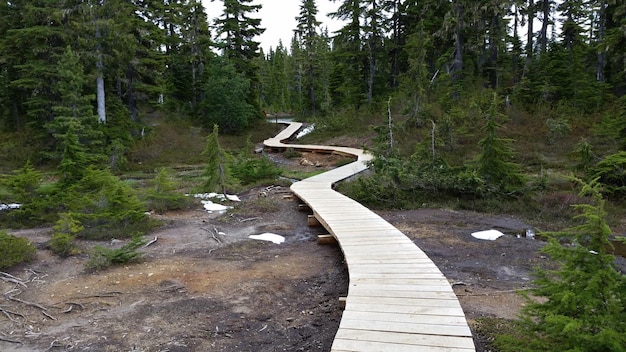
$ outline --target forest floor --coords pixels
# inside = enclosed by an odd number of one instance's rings
[[[239,195],[242,201],[226,214],[209,214],[201,208],[151,215],[164,221],[164,226],[146,236],[147,240],[157,238],[156,242],[140,251],[145,254],[140,262],[92,273],[85,271],[86,254],[61,259],[44,248],[52,229],[33,229],[8,232],[31,239],[39,248],[36,261],[10,269],[9,273],[22,283],[0,281],[0,351],[329,351],[342,314],[339,298],[347,294],[348,276],[340,248],[335,245],[317,245],[317,234],[324,234],[324,228],[307,227],[307,213],[299,211],[298,202],[284,186],[252,188]],[[428,254],[453,285],[475,336],[476,351],[487,351],[487,337],[476,334],[482,317],[514,318],[525,301],[514,291],[527,289],[533,267],[548,262],[540,252],[542,241],[519,237],[530,225],[511,217],[441,209],[420,209],[408,211],[384,211],[379,214],[400,229]],[[329,168],[334,161],[320,154],[303,155],[315,166],[298,166],[298,160],[274,159],[282,163],[308,170]],[[496,229],[506,234],[495,241],[477,240],[470,235],[473,231]],[[249,236],[266,232],[282,235],[286,241],[280,244],[250,239]],[[107,247],[119,247],[124,241],[98,243]],[[86,249],[95,244],[82,241],[78,245]]]

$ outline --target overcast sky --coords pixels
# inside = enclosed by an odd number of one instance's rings
[[[261,26],[265,31],[259,40],[265,53],[268,53],[270,47],[276,48],[280,39],[287,49],[293,36],[293,31],[296,27],[296,22],[295,18],[299,15],[302,0],[256,0],[252,3],[262,5],[262,9],[255,15],[262,20]],[[323,23],[322,28],[327,26],[330,34],[341,27],[342,23],[328,18],[326,14],[330,12],[335,12],[340,2],[334,3],[330,0],[317,0],[316,3],[318,11],[317,20]],[[208,17],[211,22],[214,18],[222,16],[222,0],[217,0],[213,1],[209,0],[202,0],[206,9]]]

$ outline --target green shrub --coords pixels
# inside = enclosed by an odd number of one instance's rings
[[[60,218],[53,228],[54,233],[51,239],[48,243],[48,246],[53,252],[62,257],[66,257],[75,253],[78,250],[74,244],[75,235],[84,229],[78,220],[75,219],[71,213],[65,213],[60,215]]]
[[[182,209],[191,206],[192,200],[183,194],[175,192],[175,184],[172,180],[170,170],[161,167],[152,183],[153,188],[147,191],[146,197],[148,208],[153,211],[160,213],[170,210]]]
[[[5,231],[0,231],[0,269],[8,268],[23,262],[28,262],[34,259],[36,252],[35,247],[26,239],[7,234]]]
[[[26,203],[32,200],[37,195],[37,191],[41,184],[42,176],[41,174],[33,168],[29,161],[20,169],[16,170],[13,174],[0,179],[0,183],[12,193],[16,202],[21,203]]]
[[[85,172],[85,176],[67,189],[63,197],[63,204],[85,228],[76,235],[89,239],[108,239],[116,237],[126,238],[137,232],[144,233],[155,225],[146,215],[144,204],[140,201],[133,189],[107,170],[100,170],[89,168]]]
[[[608,197],[623,200],[626,195],[626,151],[620,151],[620,152],[607,156],[591,168],[590,174],[592,179],[599,178],[599,180],[605,187],[604,192]]]
[[[242,184],[247,185],[262,181],[274,180],[281,174],[281,170],[273,164],[274,163],[265,157],[254,157],[250,158],[241,158],[231,166],[232,175],[239,180]]]
[[[93,248],[90,259],[86,262],[86,268],[91,271],[99,271],[112,265],[123,264],[139,260],[142,254],[141,252],[136,251],[147,242],[139,235],[135,235],[130,242],[117,249],[109,249],[99,245],[97,245]]]
[[[302,157],[302,153],[299,151],[293,148],[287,148],[283,154],[284,157],[288,159],[291,159],[298,158]]]

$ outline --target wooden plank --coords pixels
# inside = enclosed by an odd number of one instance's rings
[[[387,352],[471,352],[476,350],[473,348],[458,348],[434,346],[420,346],[403,344],[356,340],[339,338],[335,338],[331,347],[331,352],[362,352],[366,351]]]
[[[354,286],[350,288],[350,296],[382,297],[409,298],[421,298],[425,299],[430,298],[444,300],[449,300],[458,301],[458,300],[454,293],[450,291],[422,291],[400,290],[387,290],[378,288],[376,289],[372,289],[365,287]]]
[[[433,317],[432,315],[410,314],[404,313],[382,312],[344,311],[342,318],[365,321],[387,322],[402,323],[407,323],[412,324],[416,323],[429,324],[442,327],[449,326],[468,326],[465,317],[455,316],[441,316]]]
[[[427,286],[421,285],[395,285],[373,284],[354,284],[350,283],[349,290],[356,287],[360,289],[371,290],[401,291],[420,291],[447,292],[453,292],[452,288],[449,284],[447,285],[431,285]]]
[[[463,310],[461,308],[437,307],[426,307],[407,305],[382,304],[376,303],[352,303],[350,300],[348,294],[348,299],[346,303],[346,310],[370,312],[380,312],[410,314],[414,314],[434,316],[450,316],[465,317]]]
[[[458,301],[453,299],[427,298],[417,298],[395,297],[387,297],[365,296],[350,295],[347,300],[348,302],[356,304],[369,304],[373,302],[377,304],[423,307],[442,307],[460,309],[462,309]]]
[[[473,341],[465,337],[438,335],[414,334],[408,334],[388,332],[370,331],[364,332],[363,330],[347,329],[340,328],[335,338],[338,339],[364,341],[390,343],[404,345],[442,347],[465,349],[469,349],[474,348]]]
[[[391,332],[396,332],[413,334],[436,335],[440,335],[444,334],[448,336],[471,337],[472,335],[471,331],[467,325],[449,325],[445,326],[439,325],[435,325],[428,323],[391,322],[387,321],[366,320],[358,319],[351,319],[348,317],[342,317],[341,328],[356,330]]]

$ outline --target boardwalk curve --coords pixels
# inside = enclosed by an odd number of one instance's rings
[[[333,190],[333,185],[367,169],[367,162],[373,157],[360,149],[344,147],[286,144],[287,140],[302,128],[302,123],[293,122],[275,136],[264,141],[265,146],[274,149],[292,148],[301,150],[340,154],[356,157],[356,161],[293,184],[290,189],[312,209],[314,216],[339,243],[348,266],[349,286],[345,309],[336,335],[331,348],[332,352],[357,351],[402,352],[406,351],[443,352],[466,352],[475,351],[472,335],[459,302],[449,282],[428,256],[404,234],[379,216],[359,203]]]

